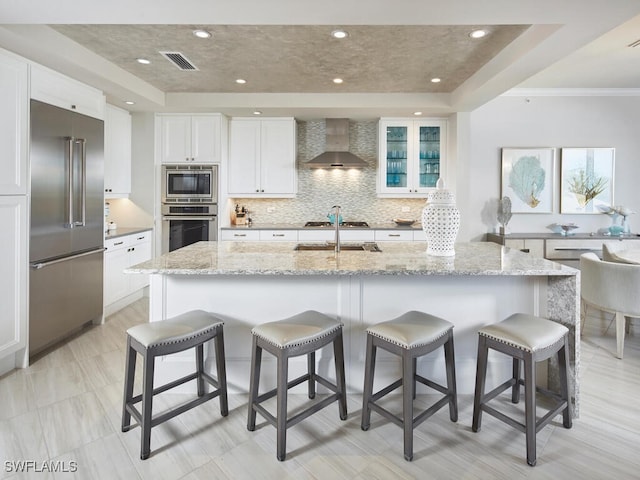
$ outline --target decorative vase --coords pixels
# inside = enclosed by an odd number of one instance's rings
[[[424,208],[422,214],[422,224],[427,240],[427,254],[435,256],[455,256],[455,251],[454,246],[460,224],[460,214],[455,203],[455,195],[450,191],[445,189],[444,182],[440,177],[437,182],[435,191],[428,193],[426,206]]]

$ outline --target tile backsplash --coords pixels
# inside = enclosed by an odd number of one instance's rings
[[[311,169],[306,167],[305,163],[323,152],[325,147],[325,120],[297,122],[297,152],[298,192],[296,198],[286,199],[257,199],[235,198],[231,201],[245,207],[250,211],[253,223],[288,223],[300,225],[307,221],[323,221],[333,205],[341,205],[344,220],[366,221],[372,224],[389,223],[394,218],[404,218],[419,219],[426,199],[400,199],[378,198],[376,194],[378,147],[378,121],[350,122],[350,151],[366,161],[370,165],[362,169],[347,170]],[[410,208],[407,212],[402,209]]]

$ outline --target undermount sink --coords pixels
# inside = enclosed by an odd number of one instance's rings
[[[340,251],[359,251],[380,252],[382,251],[376,243],[368,242],[367,243],[353,244],[340,244]],[[297,244],[294,250],[299,251],[331,251],[335,250],[335,244],[327,243],[320,243],[316,244]]]

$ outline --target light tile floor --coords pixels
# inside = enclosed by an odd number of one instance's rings
[[[28,369],[13,371],[0,379],[0,478],[70,479],[279,479],[512,479],[640,479],[640,407],[640,337],[635,324],[625,342],[625,359],[615,359],[615,326],[608,317],[589,317],[582,341],[582,392],[581,415],[570,430],[562,428],[560,417],[538,434],[538,465],[532,469],[525,462],[525,435],[486,415],[480,433],[471,432],[472,396],[459,396],[459,422],[450,423],[446,407],[421,425],[415,432],[413,463],[403,460],[401,430],[374,413],[370,430],[364,433],[360,428],[361,395],[349,395],[349,417],[344,423],[339,420],[337,406],[332,406],[288,430],[286,462],[275,460],[275,430],[259,418],[256,432],[246,431],[246,395],[230,395],[230,416],[222,419],[215,399],[152,429],[152,456],[144,462],[139,459],[140,436],[137,428],[123,435],[120,426],[126,328],[148,319],[147,302],[144,298],[108,318],[104,325],[90,328],[35,361]],[[18,461],[34,461],[38,471],[48,465],[78,470],[74,472],[41,472],[15,473]],[[180,395],[162,394],[154,405],[162,409],[182,400]],[[292,408],[306,400],[303,395],[293,395]],[[426,406],[433,398],[425,395],[416,401]],[[390,399],[401,409],[398,397]],[[505,399],[505,409],[513,407]]]

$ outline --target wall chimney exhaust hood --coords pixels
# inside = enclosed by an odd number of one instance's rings
[[[367,162],[355,155],[349,152],[349,119],[326,119],[326,139],[325,152],[307,162],[306,166],[310,168],[364,168],[368,166]]]

